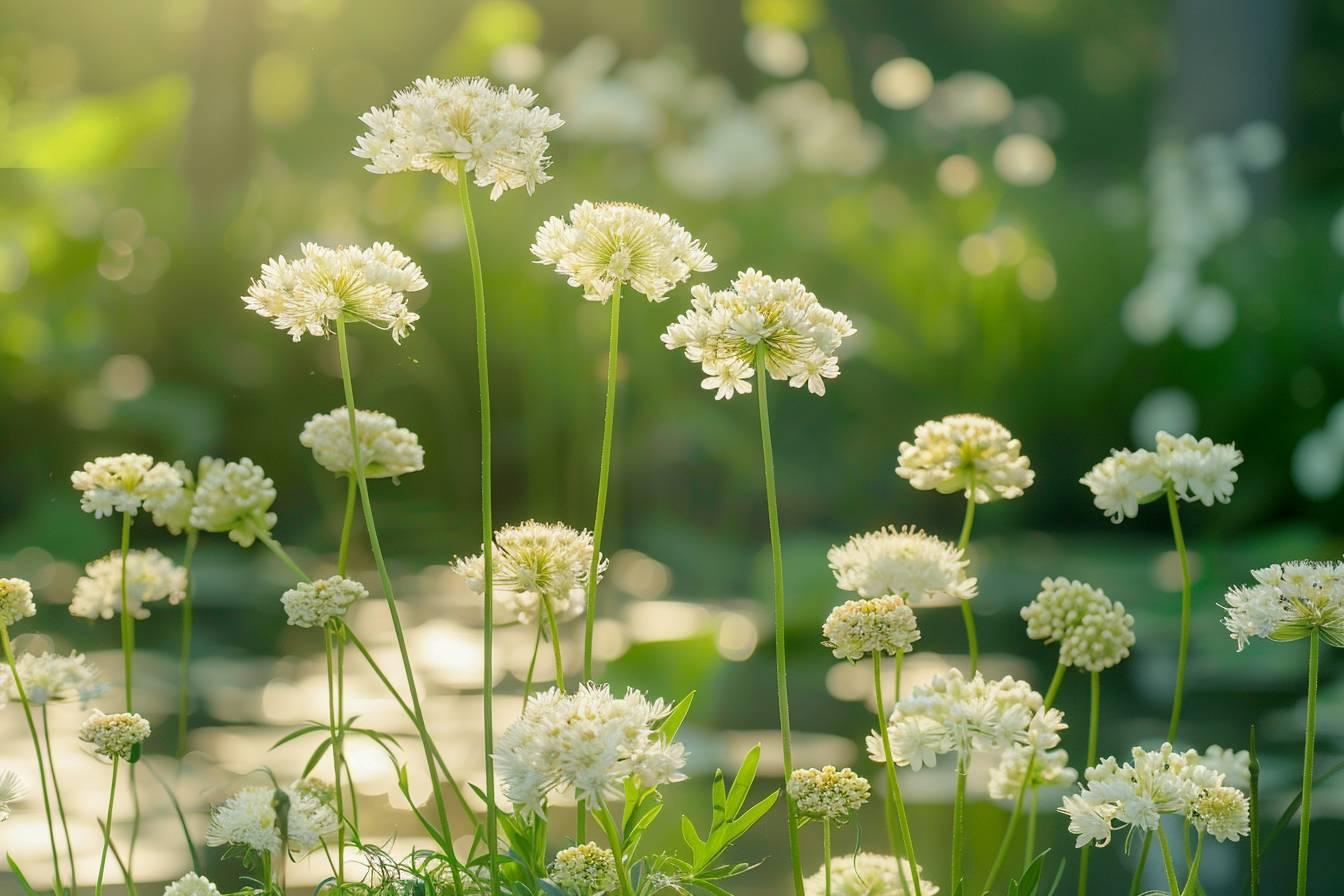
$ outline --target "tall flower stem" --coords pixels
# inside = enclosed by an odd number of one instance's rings
[[[1026,868],[1033,860],[1036,854],[1037,824],[1039,809],[1038,801],[1039,793],[1039,787],[1031,787],[1030,792],[1030,804],[1027,816],[1027,828],[1025,842],[1023,867]]]
[[[1165,870],[1171,894],[1179,894],[1180,889],[1168,840],[1159,823],[1157,834],[1163,858]]]
[[[1168,742],[1175,742],[1181,714],[1185,678],[1189,649],[1192,597],[1192,590],[1188,556],[1179,516],[1177,498],[1173,487],[1169,484],[1167,488],[1167,500],[1173,536],[1179,559],[1182,578],[1181,624],[1177,673],[1172,708],[1167,737]]]
[[[108,853],[111,842],[111,830],[120,760],[114,756],[112,762],[112,768],[104,831],[104,841],[102,846],[94,896],[101,896]]]
[[[463,164],[459,161],[457,175],[459,197],[472,270],[475,316],[475,329],[481,425],[481,498],[483,573],[484,580],[483,717],[487,814],[486,819],[487,846],[492,880],[498,880],[498,827],[494,765],[493,696],[493,632],[494,628],[491,411],[488,368],[486,314],[481,258],[470,200],[469,179]]]
[[[542,602],[543,610],[549,630],[549,636],[553,650],[555,669],[555,680],[557,689],[562,693],[566,691],[562,649],[557,620],[549,598],[543,597]]]
[[[793,771],[790,720],[787,688],[786,635],[782,549],[777,500],[777,492],[767,394],[767,374],[763,344],[756,349],[756,380],[762,444],[768,517],[771,542],[774,591],[774,617],[777,702],[780,722],[784,779],[788,780]],[[799,844],[797,808],[786,790],[789,842],[794,888],[797,896],[803,896],[803,879]]]
[[[346,825],[343,789],[341,781],[343,760],[341,737],[344,722],[338,715],[335,658],[333,646],[333,636],[331,628],[324,625],[323,631],[327,678],[330,733],[337,820],[337,857],[335,865],[336,884],[338,888],[344,884]],[[435,772],[431,765],[430,771],[433,776]]]
[[[888,835],[893,856],[901,853],[897,846],[897,826],[903,843],[905,856],[912,869],[913,889],[915,896],[922,896],[920,880],[911,831],[901,793],[890,741],[889,724],[883,697],[882,680],[882,653],[878,651],[873,653],[874,689],[877,706],[877,723],[883,745],[887,785],[887,819]],[[895,657],[898,678],[903,655],[899,652]],[[899,690],[895,696],[899,702]]]
[[[1149,830],[1145,834],[1139,856],[1131,881],[1129,896],[1137,896],[1143,877],[1153,838],[1153,833]]]
[[[974,676],[978,667],[978,639],[974,620],[969,601],[962,600],[961,605],[961,611],[966,629],[970,662],[970,676]],[[967,506],[957,548],[964,552],[969,544],[975,513],[976,503],[974,497],[974,481],[970,487],[971,495],[967,500]]]
[[[3,651],[4,659],[9,668],[29,730],[35,752],[43,798],[53,863],[53,889],[56,896],[60,896],[64,891],[60,874],[58,853],[53,816],[47,787],[46,772],[41,743],[25,688],[18,672],[15,658],[6,626],[0,624],[0,647]]]
[[[593,808],[593,814],[608,840],[609,845],[612,851],[617,874],[619,891],[622,896],[634,896],[634,891],[632,887],[624,854],[624,847],[622,833],[617,827],[615,820],[604,803],[599,800]]]
[[[593,552],[587,586],[583,661],[583,680],[592,680],[592,660],[593,634],[596,616],[596,596],[600,563],[600,551],[604,528],[611,462],[617,381],[621,286],[618,281],[610,300],[610,325],[603,432],[593,533]]]
[[[127,580],[127,569],[131,530],[134,517],[125,511],[122,515],[121,546],[120,595],[121,599],[120,626],[123,658],[125,689],[125,712],[134,713],[133,663],[135,647],[134,618],[130,613]],[[126,861],[128,877],[133,874],[134,858],[141,822],[141,811],[135,765],[131,762],[128,773],[133,811],[130,842],[127,848]]]
[[[59,784],[56,763],[50,735],[50,726],[47,706],[44,702],[41,711],[43,740],[46,748],[47,760],[51,773],[52,790],[56,799],[57,808],[64,836],[70,875],[70,886],[72,893],[78,893],[77,873],[73,850],[73,845],[64,808],[62,792]]]
[[[951,864],[951,889],[955,892],[961,889],[965,839],[965,803],[967,779],[967,759],[959,753],[958,760],[953,811],[953,830]]]
[[[1194,856],[1189,865],[1185,887],[1181,892],[1181,896],[1193,896],[1202,890],[1198,882],[1198,873],[1201,863],[1204,844],[1204,834],[1201,830],[1198,835]]]
[[[1259,792],[1260,766],[1256,738],[1256,727],[1252,723],[1249,734],[1249,747],[1250,759],[1248,771],[1249,775],[1249,853],[1250,877],[1249,886],[1250,896],[1260,896],[1261,843],[1259,825]]]
[[[831,823],[829,818],[824,818],[822,822],[823,832],[823,857],[824,879],[824,890],[825,896],[832,896],[832,882],[831,859],[832,852],[831,839]]]
[[[339,793],[341,786],[341,771],[342,767],[348,781],[350,793],[351,824],[354,830],[358,831],[358,798],[351,773],[343,751],[345,703],[344,673],[346,644],[345,629],[342,625],[333,634],[336,652],[335,662],[336,716],[341,725],[334,733],[333,753],[340,756],[336,769],[336,786]],[[347,478],[347,492],[338,550],[337,575],[344,577],[348,573],[349,551],[353,528],[358,489],[357,479],[350,474]],[[341,842],[341,852],[345,842]],[[343,854],[340,858],[343,867]]]
[[[1320,653],[1320,627],[1313,627],[1310,636],[1306,728],[1304,742],[1304,753],[1303,776],[1296,883],[1296,896],[1305,896],[1307,889],[1307,873],[1309,832],[1317,714],[1317,699]]]
[[[186,582],[186,587],[182,604],[178,692],[178,707],[177,756],[180,760],[187,752],[188,721],[190,709],[190,660],[193,618],[193,594],[192,565],[198,540],[198,532],[194,529],[187,529],[183,566]]]
[[[1100,709],[1100,671],[1090,671],[1090,698],[1087,758],[1085,768],[1090,768],[1096,764],[1098,748],[1098,736]],[[1079,859],[1079,880],[1077,892],[1078,896],[1086,896],[1088,881],[1088,874],[1091,850],[1091,843],[1087,842],[1081,848]]]

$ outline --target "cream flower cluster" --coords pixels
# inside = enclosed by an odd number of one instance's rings
[[[1332,562],[1296,561],[1253,570],[1254,584],[1234,586],[1226,592],[1224,624],[1241,651],[1252,637],[1277,641],[1291,641],[1308,637],[1313,629],[1319,629],[1322,639],[1334,646],[1344,646],[1344,563]]]
[[[81,509],[101,518],[117,513],[136,514],[141,507],[153,511],[162,505],[182,484],[178,472],[170,465],[156,461],[148,455],[128,453],[116,456],[97,458],[84,464],[82,469],[71,473],[71,485],[81,493]]]
[[[1011,499],[1021,496],[1035,481],[1027,456],[1021,454],[1021,443],[998,421],[976,414],[959,414],[925,422],[916,428],[914,442],[901,442],[897,474],[917,489],[938,491],[943,494],[961,493],[980,504],[999,499]]]
[[[428,286],[419,267],[408,257],[384,241],[367,248],[345,245],[334,249],[307,242],[301,246],[302,257],[291,260],[281,256],[269,260],[262,267],[259,279],[253,279],[243,300],[247,308],[272,321],[276,328],[287,332],[296,343],[305,335],[329,336],[337,320],[367,323],[379,329],[389,331],[398,344],[413,328],[419,316],[408,309],[405,293],[420,291]]]
[[[0,627],[8,628],[21,620],[36,615],[36,608],[30,583],[23,579],[15,578],[0,578]]]
[[[845,315],[823,307],[798,279],[781,280],[750,269],[739,274],[729,290],[713,291],[701,283],[692,288],[692,308],[678,317],[661,338],[668,350],[682,349],[687,359],[700,364],[706,376],[701,386],[716,392],[716,400],[750,392],[758,354],[772,379],[785,380],[794,388],[806,387],[817,396],[825,394],[825,380],[839,376],[838,350],[844,338],[857,332]]]
[[[131,617],[145,620],[150,614],[145,604],[165,600],[176,606],[185,596],[188,578],[185,571],[156,549],[132,549],[126,556],[126,601]],[[89,619],[113,619],[122,609],[122,559],[120,551],[113,552],[86,565],[85,574],[76,581],[69,611],[72,616]]]
[[[831,860],[829,896],[892,896],[914,892],[915,876],[919,875],[919,890],[925,896],[936,896],[940,891],[939,886],[922,878],[922,868],[913,868],[906,859],[872,853],[861,852],[851,855],[835,857]],[[804,896],[827,896],[826,871],[824,867],[804,880]]]
[[[549,879],[568,896],[597,896],[615,891],[619,887],[613,851],[589,842],[560,850],[549,868]]]
[[[0,823],[5,821],[11,816],[11,805],[24,797],[26,793],[26,788],[19,776],[11,770],[0,771]]]
[[[105,714],[97,710],[83,723],[79,731],[79,740],[92,745],[98,754],[113,759],[128,759],[135,747],[147,740],[151,733],[150,723],[137,713],[125,713]]]
[[[823,625],[824,646],[832,649],[836,658],[857,660],[868,654],[882,652],[892,655],[910,652],[920,636],[915,615],[904,599],[894,594],[875,598],[847,601],[832,610]]]
[[[1094,504],[1116,523],[1137,515],[1139,505],[1155,499],[1169,486],[1180,500],[1212,506],[1215,502],[1229,503],[1238,475],[1234,469],[1242,463],[1244,457],[1233,445],[1216,443],[1208,438],[1198,439],[1188,434],[1177,437],[1160,431],[1156,437],[1156,450],[1119,450],[1098,464],[1080,480],[1094,494]]]
[[[832,766],[818,768],[794,769],[786,785],[788,795],[800,815],[806,818],[821,819],[843,823],[847,821],[849,816],[863,806],[869,800],[870,786],[868,781],[848,768],[838,770]]]
[[[184,876],[166,887],[162,896],[220,896],[220,892],[214,883],[203,876],[190,872]]]
[[[156,500],[151,508],[153,523],[167,529],[174,535],[179,535],[184,531],[192,528],[190,521],[196,487],[195,476],[181,460],[172,465],[180,481],[176,487],[165,491],[161,497]]]
[[[424,469],[424,452],[415,433],[397,425],[396,419],[382,412],[359,410],[355,413],[364,475],[366,479],[395,477]],[[318,464],[337,475],[352,475],[355,471],[355,459],[352,444],[348,410],[342,407],[325,414],[314,415],[305,425],[298,441],[311,450]]]
[[[108,689],[97,668],[81,654],[75,652],[65,655],[50,652],[39,654],[25,654],[18,657],[15,664],[18,673],[16,683],[13,671],[6,666],[0,666],[0,706],[20,700],[17,684],[21,684],[26,698],[30,704],[40,706],[51,704],[77,701],[86,706],[91,701],[103,695]]]
[[[540,523],[530,520],[520,524],[501,527],[495,532],[493,558],[494,598],[504,613],[521,623],[533,624],[540,618],[545,604],[560,622],[583,614],[593,552],[592,534],[558,523]],[[479,594],[485,594],[483,554],[454,560],[454,570],[465,579],[469,588]],[[599,561],[599,582],[607,566],[606,558]]]
[[[359,582],[338,575],[309,582],[301,582],[282,594],[281,602],[287,614],[289,625],[304,628],[322,627],[335,618],[343,618],[351,604],[368,596],[368,590]]]
[[[512,85],[505,89],[496,88],[483,78],[456,78],[449,80],[428,77],[417,80],[411,87],[394,94],[390,107],[374,107],[359,118],[369,130],[358,138],[352,155],[369,160],[364,169],[377,174],[425,170],[439,174],[452,183],[457,183],[459,167],[473,173],[475,185],[491,188],[492,201],[510,189],[525,188],[530,195],[538,185],[549,181],[548,133],[563,125],[563,119],[537,104],[534,92]]]
[[[1027,626],[1027,634],[1031,639],[1060,644],[1060,664],[1092,672],[1101,671],[1117,664],[1129,655],[1129,648],[1136,642],[1133,630],[1134,620],[1121,603],[1110,600],[1102,590],[1081,582],[1058,577],[1042,579],[1040,592],[1032,602],[1019,611]]]
[[[977,595],[977,579],[966,575],[968,560],[961,549],[911,526],[899,528],[888,526],[879,530],[853,536],[844,545],[832,547],[828,553],[828,560],[839,588],[870,598],[893,594],[898,595],[915,605],[939,598],[969,600]]]
[[[1003,753],[998,762],[990,771],[988,790],[990,798],[1004,800],[1015,799],[1021,791],[1029,767],[1031,771],[1030,787],[1059,786],[1070,786],[1077,781],[1077,771],[1068,765],[1068,752],[1062,749],[1036,750],[1028,745],[1014,747]]]
[[[688,279],[692,272],[708,272],[717,268],[713,259],[688,232],[668,216],[634,204],[619,202],[594,203],[585,201],[573,206],[568,221],[552,216],[539,227],[531,250],[538,262],[552,267],[567,279],[570,286],[582,288],[585,300],[606,303],[620,284],[626,283],[653,302],[662,302],[673,288]]]
[[[264,470],[247,457],[235,462],[207,457],[202,459],[190,519],[191,527],[208,532],[218,533],[227,532],[229,539],[247,548],[261,535],[268,535],[278,519],[270,509],[277,495],[273,481],[265,475]]]
[[[567,695],[554,687],[529,701],[521,717],[497,740],[496,764],[507,798],[526,814],[544,814],[547,795],[556,790],[594,802],[619,794],[626,779],[634,779],[644,788],[683,780],[684,746],[665,738],[658,727],[672,708],[661,700],[649,700],[644,693],[630,688],[622,698],[614,697],[606,685],[585,683],[575,692]]]
[[[1208,747],[1200,756],[1199,763],[1224,775],[1224,784],[1243,791],[1248,791],[1251,783],[1250,764],[1250,754],[1248,750],[1236,750],[1222,747],[1215,744]]]
[[[338,829],[338,820],[332,809],[310,793],[292,788],[277,789],[272,787],[257,786],[243,789],[214,809],[206,838],[206,844],[212,846],[238,845],[262,853],[278,854],[282,849],[287,853],[306,854],[319,848],[323,836],[335,833]],[[286,837],[283,841],[276,807],[283,804],[286,808],[284,829]]]

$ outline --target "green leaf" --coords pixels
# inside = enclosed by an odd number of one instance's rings
[[[665,741],[671,741],[676,735],[688,713],[696,692],[693,691],[675,705],[657,729]]]
[[[29,896],[39,896],[29,884],[16,861],[11,854],[7,853],[6,856],[7,862],[11,870],[25,892]]]
[[[750,789],[754,782],[762,747],[758,743],[745,756],[734,779],[726,801],[727,815],[731,818],[736,816],[744,803]]]
[[[753,826],[771,809],[778,799],[780,791],[775,790],[730,823],[727,827],[729,841],[735,840],[744,834]]]
[[[1044,862],[1049,850],[1046,850],[1039,854],[1027,867],[1020,878],[1009,882],[1009,896],[1036,896],[1043,871]]]
[[[1300,789],[1293,799],[1280,817],[1268,836],[1264,840],[1261,851],[1262,856],[1267,853],[1274,840],[1287,828],[1298,811],[1300,807],[1303,795]],[[1344,760],[1313,779],[1313,788],[1318,787],[1344,768]]]
[[[319,732],[325,732],[329,731],[329,726],[311,721],[309,724],[294,730],[278,739],[269,749],[273,751],[279,747],[309,734]]]

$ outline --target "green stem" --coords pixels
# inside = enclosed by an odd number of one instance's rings
[[[961,888],[965,838],[965,802],[967,778],[967,760],[959,754],[956,775],[956,784],[953,811],[953,832],[951,866],[951,888],[954,893]]]
[[[336,769],[335,785],[339,793],[342,786],[341,773],[343,767],[349,783],[351,820],[352,830],[358,832],[358,798],[348,763],[344,757],[343,744],[345,725],[345,699],[344,676],[346,639],[344,627],[338,627],[334,634],[336,645],[335,685],[336,689],[336,717],[340,723],[339,730],[335,731],[334,751],[339,753],[340,759]],[[344,577],[348,572],[350,542],[351,542],[358,489],[357,479],[350,474],[347,478],[347,492],[338,550],[337,575]],[[344,845],[343,839],[338,851],[342,869],[344,865],[343,855]]]
[[[1149,831],[1145,833],[1139,857],[1131,881],[1129,896],[1137,896],[1143,877],[1153,838],[1153,833]]]
[[[1177,674],[1167,740],[1174,744],[1180,720],[1189,648],[1192,601],[1192,590],[1188,556],[1179,516],[1177,498],[1173,487],[1169,484],[1167,488],[1167,499],[1174,541],[1178,554],[1182,578],[1181,628],[1179,645]]]
[[[603,536],[610,472],[617,387],[618,351],[620,317],[621,285],[618,281],[610,301],[611,307],[606,392],[603,431],[593,535],[593,550],[587,587],[583,664],[583,680],[591,680],[593,673],[593,634],[596,616],[596,597],[600,564],[600,550]]]
[[[823,857],[824,879],[824,890],[825,896],[832,896],[832,883],[831,860],[832,851],[831,844],[831,824],[829,818],[823,818]]]
[[[1201,862],[1204,843],[1204,834],[1201,830],[1198,835],[1196,848],[1193,859],[1189,865],[1185,887],[1181,892],[1181,896],[1194,896],[1200,889],[1198,882],[1198,873]]]
[[[565,678],[562,649],[557,620],[549,598],[543,595],[542,600],[543,611],[549,630],[549,636],[553,650],[555,667],[555,684],[560,693],[565,693]]]
[[[978,668],[978,658],[979,654],[977,633],[969,601],[962,600],[961,605],[961,611],[967,635],[970,664],[970,676],[974,676]],[[971,494],[967,499],[967,506],[957,548],[964,553],[969,543],[975,514],[974,485],[973,481],[970,490]]]
[[[1164,862],[1164,867],[1167,877],[1170,893],[1176,896],[1180,890],[1168,841],[1159,823],[1157,834]]]
[[[179,671],[177,759],[181,759],[187,752],[188,721],[190,709],[190,658],[193,620],[192,565],[198,538],[198,531],[190,528],[187,532],[183,564],[186,584],[182,606]]]
[[[598,802],[593,808],[593,815],[606,836],[614,858],[619,888],[620,896],[634,896],[624,855],[623,837],[617,827],[614,819],[604,803]]]
[[[1259,824],[1259,789],[1260,767],[1256,739],[1256,728],[1252,723],[1249,734],[1249,748],[1250,752],[1249,775],[1250,784],[1248,796],[1249,800],[1250,868],[1250,896],[1260,896],[1260,878],[1261,846]]]
[[[47,704],[43,703],[41,711],[43,740],[46,748],[47,762],[51,772],[52,790],[56,798],[57,808],[64,836],[70,875],[70,888],[72,893],[78,893],[77,873],[73,850],[73,845],[64,808],[62,792],[58,781],[57,766],[51,741]]]
[[[1307,701],[1307,716],[1304,746],[1303,778],[1296,883],[1296,896],[1305,896],[1307,889],[1307,874],[1309,827],[1310,821],[1317,712],[1317,699],[1320,652],[1320,627],[1313,627],[1310,637]]]
[[[1090,676],[1090,700],[1087,757],[1085,768],[1090,768],[1095,765],[1097,760],[1100,707],[1100,671],[1091,671]],[[1079,857],[1079,873],[1078,896],[1086,896],[1091,849],[1091,842],[1082,845]]]
[[[525,711],[531,695],[536,667],[543,630],[542,621],[538,618],[536,634],[524,684],[523,697],[523,710]]]
[[[347,477],[348,483],[346,500],[338,551],[337,574],[344,577],[348,571],[349,550],[352,533],[358,488],[358,482],[353,474]]]
[[[776,684],[783,759],[783,776],[787,782],[793,771],[789,707],[787,690],[786,633],[782,549],[777,501],[776,483],[767,394],[767,374],[763,344],[756,349],[756,373],[768,516],[771,542],[774,590],[774,609]],[[803,878],[799,845],[797,809],[786,788],[789,844],[795,895],[804,896]]]
[[[343,757],[340,728],[343,728],[343,722],[338,716],[336,692],[336,671],[331,628],[324,626],[323,631],[327,678],[328,701],[332,762],[335,788],[336,812],[338,821],[337,836],[337,859],[335,865],[336,884],[338,889],[344,885],[345,849],[345,825],[344,800],[341,776]]]
[[[95,896],[101,896],[108,852],[111,841],[111,830],[116,791],[119,766],[120,762],[115,756],[112,761],[112,769],[104,832],[104,841],[102,847],[95,889]]]
[[[258,532],[255,537],[265,546],[292,572],[298,576],[301,581],[311,582],[311,578],[293,559],[278,542],[267,533],[263,532]]]
[[[1037,826],[1039,810],[1038,800],[1039,794],[1039,788],[1033,786],[1030,790],[1030,804],[1027,816],[1027,828],[1025,842],[1024,861],[1023,865],[1024,869],[1035,859],[1037,835]]]
[[[883,746],[887,784],[887,823],[889,840],[893,856],[898,855],[900,851],[897,847],[897,826],[903,843],[905,856],[910,865],[914,884],[913,888],[915,896],[922,896],[920,880],[911,831],[901,793],[890,741],[889,722],[886,712],[882,686],[882,655],[880,651],[873,653],[874,689],[877,706],[877,722]],[[899,652],[895,657],[898,678],[903,655]],[[895,695],[899,701],[899,692]]]

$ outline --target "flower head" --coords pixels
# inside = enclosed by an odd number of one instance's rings
[[[304,335],[329,336],[338,320],[367,323],[390,332],[398,344],[413,328],[419,316],[408,309],[404,293],[422,290],[428,286],[417,264],[388,243],[375,243],[372,247],[342,246],[334,249],[307,242],[301,246],[300,259],[272,258],[262,266],[260,278],[252,281],[243,300],[248,309],[273,322],[276,328],[287,332],[296,343]]]
[[[424,469],[424,452],[415,433],[398,425],[393,417],[379,412],[360,410],[355,413],[365,479],[395,477]],[[355,468],[348,412],[343,406],[325,414],[314,415],[305,425],[298,441],[304,446],[311,449],[318,464],[337,475],[353,475]]]
[[[1250,754],[1248,750],[1236,750],[1225,748],[1215,744],[1208,747],[1201,755],[1198,763],[1224,775],[1224,784],[1244,791],[1249,790],[1251,782],[1250,765]]]
[[[166,599],[171,604],[175,605],[184,599],[187,586],[187,573],[156,549],[132,549],[126,556],[126,604],[133,618],[144,619],[150,616],[146,604]],[[77,580],[69,610],[72,616],[90,619],[113,619],[122,609],[122,559],[120,551],[113,552],[86,565],[84,576]]]
[[[545,602],[559,622],[583,614],[593,552],[592,534],[558,523],[545,524],[530,520],[521,524],[502,527],[495,532],[493,558],[494,598],[504,612],[522,624],[536,623]],[[465,579],[469,588],[481,595],[485,591],[483,554],[454,560],[454,570]],[[600,579],[607,566],[606,560],[601,558],[598,569]]]
[[[152,503],[151,509],[153,522],[157,525],[166,528],[174,535],[179,535],[185,530],[191,529],[190,517],[194,502],[195,488],[195,476],[181,460],[171,465],[179,480],[179,484],[162,492]]]
[[[68,656],[54,653],[26,654],[18,657],[15,664],[18,672],[16,685],[13,672],[7,666],[0,666],[0,705],[21,700],[17,684],[23,686],[23,695],[31,705],[43,706],[48,704],[79,701],[83,707],[106,692],[108,685],[102,680],[98,669],[81,654],[72,651]]]
[[[244,788],[215,809],[206,835],[206,844],[212,846],[239,845],[260,853],[278,854],[282,849],[289,853],[306,854],[320,847],[322,837],[338,830],[338,821],[333,810],[310,793],[288,788],[258,787]],[[280,823],[279,815],[284,812],[284,825]],[[282,842],[282,828],[287,836]]]
[[[79,731],[79,739],[94,746],[95,752],[110,759],[129,759],[133,750],[151,735],[151,725],[137,713],[105,714],[97,710],[84,722]]]
[[[567,277],[569,285],[582,288],[585,300],[606,303],[620,284],[626,283],[655,303],[665,300],[669,291],[689,278],[692,272],[709,272],[717,267],[713,259],[691,235],[670,217],[637,205],[620,202],[595,203],[584,201],[574,206],[568,220],[552,216],[539,227],[531,250],[539,263],[553,267],[560,274]]]
[[[310,582],[301,582],[283,594],[281,600],[288,617],[288,624],[303,628],[322,627],[335,618],[342,618],[353,603],[368,596],[367,589],[359,582],[340,576],[332,576]]]
[[[1037,788],[1048,786],[1069,786],[1077,781],[1077,771],[1068,765],[1068,753],[1064,750],[1033,751],[1029,745],[1021,745],[1004,752],[996,765],[990,772],[988,787],[989,795],[994,799],[1016,799],[1021,790],[1029,766],[1031,770],[1030,786]]]
[[[616,891],[618,884],[614,852],[591,842],[559,850],[550,867],[549,879],[568,896],[596,896]]]
[[[11,770],[0,771],[0,823],[5,821],[11,816],[11,804],[18,801],[24,797],[26,789],[22,781],[17,774]]]
[[[1344,646],[1344,563],[1332,562],[1296,561],[1255,570],[1251,573],[1256,583],[1246,586],[1235,586],[1226,592],[1224,625],[1242,650],[1253,636],[1276,641],[1291,641],[1308,637],[1313,630],[1319,630],[1323,639],[1332,646]]]
[[[1242,454],[1233,445],[1213,443],[1209,438],[1198,439],[1188,434],[1178,438],[1160,431],[1156,437],[1156,450],[1118,450],[1099,463],[1079,481],[1094,494],[1094,504],[1116,523],[1137,515],[1139,505],[1156,499],[1169,487],[1179,499],[1189,502],[1198,501],[1210,507],[1215,501],[1228,504],[1238,477],[1235,468],[1243,462]]]
[[[365,169],[375,174],[423,170],[435,172],[457,184],[460,168],[473,173],[476,186],[491,187],[491,199],[497,199],[507,190],[525,187],[530,195],[537,186],[551,179],[546,170],[550,163],[547,133],[563,125],[563,120],[544,106],[537,106],[534,92],[511,85],[506,89],[496,88],[483,78],[456,78],[449,80],[426,77],[394,95],[390,107],[374,108],[360,117],[369,130],[358,138],[352,155],[370,160]]]
[[[179,473],[166,463],[156,462],[148,455],[130,453],[111,457],[100,457],[84,464],[82,469],[71,473],[71,482],[74,488],[81,492],[81,509],[100,518],[108,516],[115,512],[135,515],[142,506],[152,511],[164,505],[182,485]]]
[[[199,530],[218,533],[227,531],[229,539],[244,547],[249,547],[259,535],[268,535],[278,519],[270,509],[277,495],[272,480],[266,476],[262,468],[246,457],[232,463],[208,457],[201,460],[199,477],[189,524]]]
[[[869,782],[848,768],[838,770],[831,766],[794,770],[787,783],[787,791],[799,814],[806,818],[823,819],[844,824],[853,812],[858,810],[868,801],[870,789]]]
[[[1060,645],[1060,663],[1088,671],[1100,671],[1115,665],[1129,655],[1129,649],[1135,642],[1133,631],[1134,620],[1121,603],[1112,601],[1100,590],[1084,583],[1060,577],[1042,580],[1040,593],[1031,603],[1021,609],[1020,615],[1027,623],[1027,633],[1030,638]]]
[[[919,490],[935,490],[944,494],[961,493],[978,503],[1019,497],[1035,481],[1028,458],[1021,454],[1021,443],[998,421],[976,414],[959,414],[925,422],[916,428],[914,442],[901,442],[897,473]]]
[[[166,887],[162,896],[220,896],[220,892],[214,883],[206,878],[197,874],[190,872],[184,876]]]
[[[889,526],[875,531],[854,536],[845,545],[832,547],[828,553],[828,560],[839,588],[870,598],[891,594],[899,595],[915,606],[936,599],[969,600],[977,595],[977,579],[966,575],[967,560],[964,551],[942,540],[909,526],[899,529]]]
[[[905,858],[861,852],[851,855],[835,857],[831,860],[830,877],[830,896],[891,896],[914,891],[915,876],[919,875],[919,891],[926,896],[937,896],[941,889],[935,884],[922,878],[922,869],[911,865]],[[826,869],[824,867],[804,880],[804,896],[824,896],[827,891]]]
[[[1209,833],[1220,842],[1237,842],[1240,838],[1249,834],[1249,800],[1241,790],[1230,786],[1220,786],[1204,789],[1191,804],[1189,818],[1196,830]]]
[[[812,394],[825,394],[825,380],[839,376],[837,352],[844,338],[857,332],[845,315],[823,307],[798,279],[778,280],[753,269],[740,273],[729,290],[713,291],[701,283],[692,288],[692,307],[668,327],[661,340],[669,350],[683,349],[687,359],[700,364],[706,378],[701,385],[716,392],[716,400],[752,391],[750,382],[759,356],[772,379],[785,380],[794,388],[807,387]]]
[[[914,613],[904,599],[893,594],[875,598],[847,601],[831,611],[823,625],[824,645],[832,649],[837,658],[856,660],[868,654],[882,652],[893,655],[910,652],[920,635]]]
[[[25,618],[36,615],[36,608],[30,583],[23,579],[15,578],[0,578],[0,627],[6,628]]]

